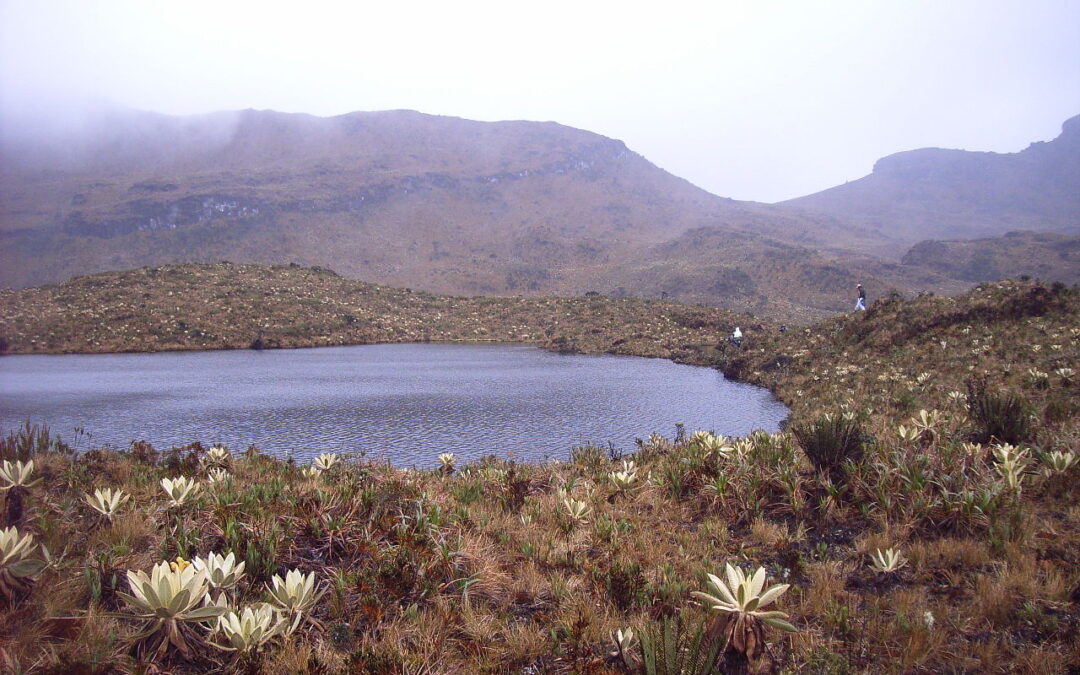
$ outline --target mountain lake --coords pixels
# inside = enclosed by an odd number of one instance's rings
[[[628,452],[654,432],[673,438],[680,423],[688,434],[700,429],[735,437],[759,429],[775,432],[789,411],[765,389],[726,380],[720,371],[657,359],[613,356],[562,355],[519,344],[384,344],[295,350],[181,352],[93,355],[12,355],[0,357],[0,431],[6,434],[27,422],[48,424],[52,432],[79,450],[108,446],[123,449],[140,439],[162,449],[198,441],[207,446],[220,443],[239,453],[252,445],[267,453],[303,462],[324,452],[350,453],[402,467],[435,468],[438,453],[454,452],[461,464],[487,455],[527,462],[568,459],[573,446],[592,444]]]

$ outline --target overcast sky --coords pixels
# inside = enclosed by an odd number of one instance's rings
[[[74,110],[73,99],[88,98],[172,115],[249,108],[332,115],[358,110],[408,109],[480,120],[551,120],[617,138],[658,165],[714,193],[740,199],[776,201],[810,193],[869,174],[875,159],[894,152],[928,146],[1011,152],[1056,136],[1064,119],[1080,113],[1080,0],[836,0],[665,2],[558,0],[319,1],[0,0],[0,94],[6,108],[40,104]]]

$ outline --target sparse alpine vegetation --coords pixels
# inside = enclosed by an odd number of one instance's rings
[[[1064,287],[1001,281],[957,298],[888,298],[862,312],[789,331],[747,330],[742,347],[693,352],[734,375],[769,386],[793,408],[792,431],[733,439],[692,429],[672,440],[656,433],[626,457],[592,446],[574,449],[567,461],[525,466],[491,459],[464,465],[432,452],[429,468],[407,471],[345,455],[306,468],[263,455],[257,449],[153,448],[142,442],[116,452],[92,448],[77,455],[45,429],[29,427],[0,440],[0,459],[23,486],[20,525],[9,531],[0,638],[6,668],[31,672],[122,670],[323,673],[1003,672],[1063,673],[1080,668],[1080,507],[1075,494],[1080,448],[1080,293]],[[1017,399],[1024,418],[1022,440],[1002,438],[1012,422],[991,428],[987,419],[1014,413],[971,401],[981,392]],[[564,325],[605,314],[560,315],[560,336],[611,346],[604,324]],[[658,304],[627,305],[661,313],[675,325],[700,309]],[[664,319],[639,314],[637,346],[658,338]],[[579,301],[547,300],[567,313]],[[123,508],[108,507],[123,490]]]
[[[655,356],[702,364],[716,358],[726,335],[738,324],[748,331],[772,329],[770,325],[727,310],[629,298],[598,296],[563,298],[475,298],[440,296],[348,280],[322,268],[221,264],[208,265],[189,264],[80,277],[61,284],[21,290],[0,290],[0,349],[9,353],[79,353],[216,349],[265,349],[396,342],[455,341],[492,341],[533,343],[562,351]]]

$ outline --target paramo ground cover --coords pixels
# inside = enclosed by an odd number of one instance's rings
[[[1075,290],[1026,282],[989,283],[960,298],[885,299],[866,311],[781,333],[771,329],[748,330],[741,349],[713,344],[709,357],[732,375],[769,386],[793,409],[788,431],[733,439],[702,432],[644,438],[633,455],[613,456],[601,448],[576,448],[567,462],[522,466],[493,460],[464,465],[433,448],[430,471],[405,471],[351,457],[326,455],[303,467],[240,448],[70,448],[38,427],[13,433],[0,444],[0,486],[6,492],[0,564],[0,643],[4,667],[23,672],[526,672],[1067,672],[1080,666],[1080,571],[1080,506],[1078,502],[1080,298]]]

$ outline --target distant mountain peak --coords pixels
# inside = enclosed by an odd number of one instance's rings
[[[924,239],[949,239],[1000,236],[1008,231],[1021,229],[1080,234],[1080,115],[1064,121],[1061,134],[1052,141],[1035,143],[1018,153],[977,152],[953,149],[925,148],[896,153],[878,160],[870,175],[840,186],[783,203],[873,229],[911,244]]]
[[[973,169],[982,165],[986,158],[1000,156],[997,152],[975,152],[955,149],[923,148],[895,153],[877,160],[872,170],[873,174],[893,176],[910,179],[934,179],[940,171],[951,172],[967,168]]]
[[[1063,122],[1062,127],[1062,132],[1054,142],[1066,144],[1072,147],[1080,147],[1080,114]]]

